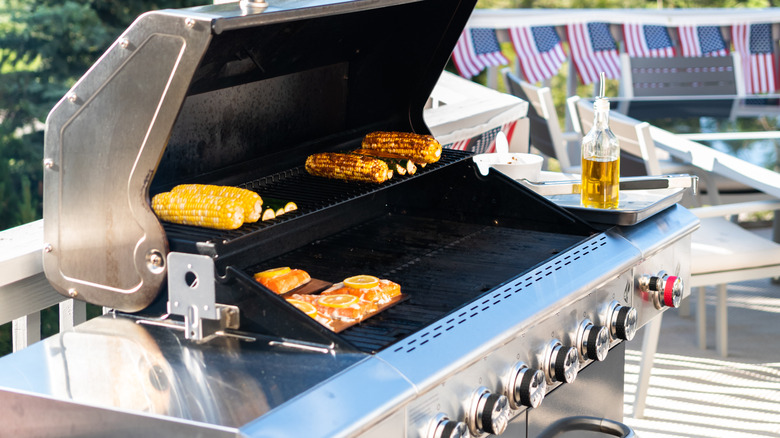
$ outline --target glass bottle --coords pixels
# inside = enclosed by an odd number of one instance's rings
[[[609,128],[609,102],[601,92],[602,97],[597,98],[594,103],[594,122],[590,131],[582,139],[582,171],[581,202],[583,206],[588,207],[606,209],[614,209],[618,208],[619,194],[620,152],[618,139]]]

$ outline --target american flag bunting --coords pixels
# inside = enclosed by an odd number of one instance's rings
[[[718,26],[680,26],[678,30],[683,57],[719,56],[726,56],[730,53]]]
[[[762,24],[742,24],[732,26],[732,38],[735,50],[739,53],[742,63],[743,74],[745,79],[745,91],[749,94],[776,92],[776,84],[777,80],[774,66],[775,64],[771,31],[771,23]]]
[[[631,58],[650,58],[671,57],[675,57],[675,50],[667,27],[659,25],[623,24],[625,49]]]
[[[528,82],[534,83],[548,79],[556,75],[562,64],[566,59],[566,54],[554,26],[524,26],[509,29],[510,38],[518,58],[520,67]]]
[[[620,79],[620,64],[617,46],[611,34],[607,23],[593,22],[587,23],[569,24],[567,30],[572,59],[583,84],[590,84],[598,81],[600,72],[604,72],[607,78]]]
[[[487,67],[505,65],[510,63],[501,52],[500,46],[494,29],[486,28],[467,28],[462,33],[456,44],[455,48],[452,54],[453,61],[460,75],[466,78],[470,78],[478,74]]]

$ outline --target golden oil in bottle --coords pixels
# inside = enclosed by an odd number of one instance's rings
[[[582,176],[581,199],[583,206],[604,209],[616,209],[619,201],[619,159],[615,160],[606,160],[595,157],[594,158],[582,160]]]
[[[594,101],[594,120],[592,128],[582,139],[582,171],[581,202],[583,206],[587,207],[605,209],[618,209],[619,195],[619,179],[620,169],[619,160],[620,152],[618,140],[609,127],[609,101],[601,96]]]

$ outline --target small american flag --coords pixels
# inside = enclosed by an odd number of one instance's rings
[[[742,63],[745,80],[745,90],[748,94],[763,93],[770,93],[776,91],[776,76],[774,67],[775,63],[773,49],[773,43],[771,33],[771,24],[765,23],[763,24],[749,24],[733,25],[732,30],[732,37],[735,50],[739,53]]]
[[[683,56],[688,57],[713,56],[727,56],[729,52],[720,30],[719,26],[680,26],[678,29],[680,38],[680,42]]]
[[[495,29],[485,28],[467,28],[462,33],[456,45],[452,55],[454,63],[460,75],[466,78],[470,78],[478,74],[487,67],[505,65],[509,64],[509,62],[502,53],[496,36]]]
[[[511,144],[517,121],[513,121],[499,127],[487,131],[477,136],[451,143],[444,145],[444,148],[467,151],[472,151],[476,153],[491,153],[495,152],[495,139],[499,132],[503,131],[507,137],[507,141]]]
[[[539,26],[531,27],[524,26],[509,29],[510,37],[518,57],[521,69],[528,82],[535,83],[547,79],[556,75],[566,57],[561,41],[553,26]]]
[[[675,50],[667,27],[658,25],[624,24],[623,29],[625,46],[626,50],[630,57],[635,58],[652,58],[671,57],[675,56]]]
[[[609,30],[609,25],[605,23],[594,22],[588,23],[571,24],[566,27],[573,61],[583,84],[588,84],[598,81],[600,72],[604,72],[607,78],[618,79],[620,75],[620,63],[616,44]]]

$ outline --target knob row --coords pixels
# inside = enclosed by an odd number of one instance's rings
[[[462,438],[470,435],[479,436],[485,433],[499,435],[503,433],[508,425],[512,409],[518,409],[524,406],[534,408],[542,403],[549,385],[557,382],[572,383],[577,377],[580,366],[580,358],[601,361],[605,359],[609,349],[610,341],[614,339],[632,340],[637,328],[637,311],[632,307],[620,305],[616,300],[609,305],[606,320],[606,326],[598,326],[586,318],[580,325],[576,335],[577,347],[565,346],[558,338],[549,342],[544,353],[541,369],[534,369],[522,362],[516,363],[510,372],[504,392],[508,395],[496,394],[481,386],[472,396],[467,415],[466,422],[452,420],[440,413],[431,424],[428,435],[432,438]]]

